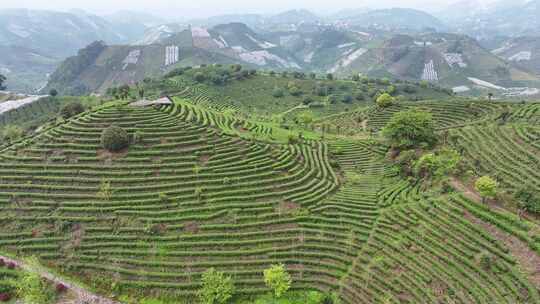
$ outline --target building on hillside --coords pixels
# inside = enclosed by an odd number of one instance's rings
[[[172,105],[173,103],[172,99],[168,96],[165,96],[155,100],[146,100],[144,99],[131,103],[130,106],[141,107],[145,107],[157,105]]]

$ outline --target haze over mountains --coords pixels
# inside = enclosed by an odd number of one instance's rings
[[[279,70],[300,70],[305,72],[334,73],[345,77],[358,72],[371,76],[433,81],[445,86],[473,89],[474,83],[469,78],[479,79],[499,87],[538,87],[540,71],[537,52],[540,39],[539,8],[538,1],[501,1],[487,6],[479,3],[461,2],[444,7],[432,14],[415,9],[403,8],[345,10],[324,16],[305,10],[292,10],[273,15],[247,14],[224,15],[185,21],[176,21],[140,12],[123,11],[101,16],[78,10],[63,12],[25,10],[0,10],[0,71],[8,76],[8,87],[14,91],[34,92],[47,86],[71,93],[85,93],[104,90],[112,85],[137,82],[147,77],[162,75],[176,67],[216,63],[237,63],[259,68]],[[67,57],[76,55],[79,50],[96,41],[101,41],[92,52],[80,52],[77,57],[64,61]]]

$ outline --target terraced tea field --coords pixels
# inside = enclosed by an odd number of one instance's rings
[[[539,130],[538,128],[531,126],[514,125],[510,126],[499,126],[490,125],[486,126],[476,126],[468,127],[456,130],[452,130],[451,137],[454,137],[456,147],[464,152],[467,157],[470,167],[482,173],[488,173],[497,172],[497,178],[502,185],[511,189],[516,190],[526,186],[536,191],[540,189],[540,159]]]
[[[59,120],[31,136],[14,143],[3,145],[0,151],[0,249],[22,257],[35,255],[47,266],[83,282],[102,293],[117,296],[166,298],[171,303],[197,303],[202,273],[212,267],[232,276],[236,290],[233,300],[269,293],[262,272],[273,264],[283,263],[292,277],[292,290],[331,292],[343,303],[540,303],[540,279],[533,268],[540,251],[540,228],[536,222],[521,220],[503,210],[491,210],[463,194],[454,192],[434,193],[419,180],[401,178],[386,157],[390,148],[374,134],[363,139],[344,136],[323,138],[315,132],[308,136],[242,115],[230,100],[217,101],[217,97],[195,87],[188,87],[174,94],[172,105],[137,107],[118,101],[105,104],[66,120]],[[536,125],[523,123],[529,117],[534,117],[534,105],[516,106],[509,115],[511,124],[494,124],[504,106],[482,102],[431,102],[400,103],[384,110],[371,109],[331,116],[336,120],[363,115],[369,128],[380,129],[393,113],[408,109],[423,109],[432,113],[439,131],[448,130],[448,140],[463,156],[466,166],[482,174],[496,171],[502,188],[512,190],[526,184],[536,191],[540,189],[539,145],[540,131]],[[106,151],[101,144],[102,131],[112,125],[125,129],[132,139],[128,148],[115,152]]]

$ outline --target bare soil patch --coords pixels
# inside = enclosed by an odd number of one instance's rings
[[[198,223],[194,221],[190,221],[185,223],[183,228],[185,232],[192,233],[190,234],[195,234],[199,232],[199,225]]]
[[[108,150],[104,149],[101,149],[97,151],[97,154],[98,158],[104,161],[113,161],[111,160],[122,158],[126,156],[128,152],[128,150],[127,148],[117,152],[112,152]]]

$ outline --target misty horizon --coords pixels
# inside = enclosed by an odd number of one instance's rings
[[[200,18],[205,18],[222,15],[248,14],[271,15],[292,10],[307,10],[320,16],[326,16],[350,10],[371,9],[410,8],[432,13],[438,12],[453,4],[463,1],[455,0],[450,2],[444,1],[413,0],[405,1],[390,0],[376,1],[366,1],[359,3],[346,0],[340,0],[329,3],[315,3],[308,1],[297,1],[292,5],[287,1],[280,0],[272,1],[271,5],[264,3],[255,3],[242,0],[229,1],[227,7],[210,0],[203,0],[196,3],[174,3],[174,1],[162,0],[153,1],[149,4],[142,0],[130,2],[129,6],[123,5],[123,1],[116,1],[112,4],[108,1],[99,0],[95,1],[79,1],[75,7],[71,1],[56,1],[54,5],[40,1],[18,1],[8,0],[0,2],[0,9],[18,9],[43,10],[67,12],[79,10],[98,15],[107,15],[122,12],[133,12],[146,14],[171,20],[186,20]],[[478,0],[477,4],[484,6],[496,2],[496,0]]]

